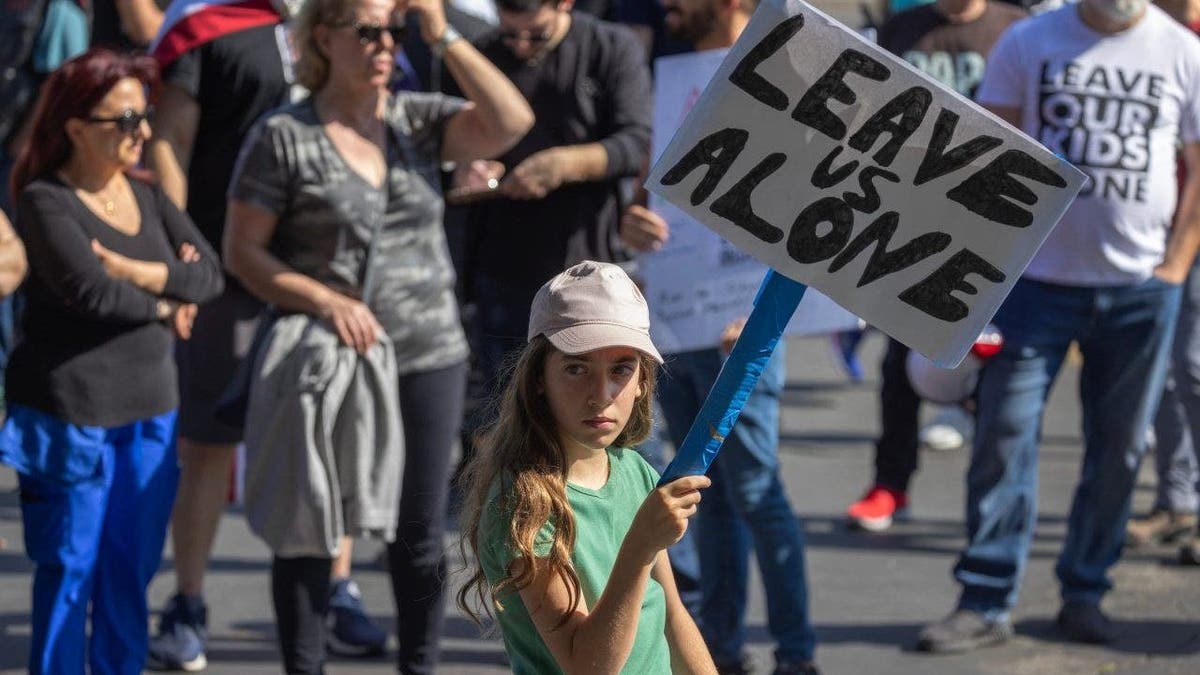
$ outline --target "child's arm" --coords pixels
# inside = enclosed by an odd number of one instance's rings
[[[567,674],[578,673],[595,674],[620,672],[633,648],[641,608],[652,567],[660,552],[681,538],[700,499],[699,491],[712,482],[704,476],[687,476],[652,491],[643,503],[623,541],[607,585],[593,608],[588,608],[582,598],[574,612],[562,623],[562,618],[570,607],[572,598],[566,581],[541,565],[535,571],[532,582],[519,592],[535,626],[561,669]]]
[[[665,631],[671,654],[671,670],[674,675],[716,674],[715,664],[693,619],[681,601],[667,555],[665,551],[660,553],[653,567],[652,576],[662,586],[666,601],[666,624]]]

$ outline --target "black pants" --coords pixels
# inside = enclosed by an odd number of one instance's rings
[[[317,675],[322,674],[325,657],[325,622],[329,607],[331,558],[316,557],[283,558],[274,557],[271,571],[272,595],[285,671],[290,674]]]
[[[406,674],[434,673],[437,665],[444,610],[445,551],[443,541],[453,444],[461,423],[466,377],[466,363],[435,371],[407,374],[400,378],[400,400],[406,445],[396,541],[388,547],[389,566],[398,617],[399,671]],[[326,558],[275,558],[272,567],[272,587],[280,644],[286,673],[322,674],[325,654],[325,621],[328,610],[332,559]]]
[[[407,675],[433,673],[437,667],[440,637],[444,615],[445,548],[443,542],[451,466],[451,451],[461,425],[465,392],[467,365],[463,363],[440,370],[403,375],[400,381],[400,399],[406,446],[396,541],[388,546],[389,568],[397,611],[399,671]]]
[[[875,483],[900,491],[907,491],[911,477],[918,467],[919,397],[913,389],[907,375],[906,362],[909,348],[889,337],[887,350],[881,366],[882,385],[880,395],[882,432],[876,444],[875,463],[876,472]]]

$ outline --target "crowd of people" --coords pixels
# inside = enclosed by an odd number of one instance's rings
[[[653,127],[652,60],[664,54],[732,48],[759,0],[176,0],[40,0],[0,13],[0,24],[26,27],[2,57],[15,63],[0,83],[0,357],[5,368],[0,460],[17,471],[26,553],[34,563],[30,673],[200,671],[208,666],[204,581],[238,445],[245,445],[244,506],[249,527],[271,549],[270,592],[285,672],[323,673],[327,649],[351,657],[384,653],[390,636],[366,614],[350,565],[355,539],[383,540],[397,619],[397,668],[404,673],[436,672],[450,579],[444,537],[452,490],[461,494],[459,535],[469,573],[456,598],[467,614],[498,624],[514,672],[745,673],[751,550],[760,569],[777,674],[818,673],[802,525],[789,501],[777,460],[786,350],[775,352],[708,474],[657,485],[672,446],[680,447],[743,324],[733,320],[705,349],[663,354],[650,338],[650,308],[638,285],[638,258],[663,248],[672,233],[639,184],[649,165]],[[1198,565],[1196,438],[1200,437],[1200,274],[1193,274],[1200,224],[1200,1],[1091,0],[1026,7],[997,0],[937,0],[892,11],[876,32],[879,45],[1048,146],[1091,178],[994,317],[1004,344],[983,369],[969,404],[974,425],[964,518],[968,542],[953,571],[962,592],[952,612],[913,635],[918,651],[955,653],[1007,640],[1037,518],[1037,455],[1044,402],[1072,343],[1082,356],[1083,463],[1056,572],[1062,588],[1058,627],[1069,640],[1102,644],[1116,635],[1100,604],[1123,546],[1181,540],[1181,559]],[[909,348],[890,338],[881,367],[881,429],[870,488],[846,513],[850,525],[881,531],[905,513],[920,447],[918,395],[905,368]],[[175,589],[151,632],[146,594],[171,530]],[[1160,492],[1152,514],[1129,518],[1136,472],[1155,445]],[[851,366],[854,337],[838,341]]]

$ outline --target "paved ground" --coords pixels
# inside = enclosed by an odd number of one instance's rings
[[[1129,552],[1113,573],[1117,586],[1104,605],[1123,630],[1121,640],[1104,648],[1064,644],[1055,637],[1052,622],[1058,599],[1051,568],[1064,533],[1064,518],[1078,468],[1080,450],[1075,371],[1066,372],[1052,400],[1041,457],[1041,515],[1025,590],[1015,616],[1018,636],[1005,646],[962,656],[930,657],[909,650],[919,626],[946,613],[957,595],[948,573],[962,541],[961,510],[965,453],[926,453],[914,487],[913,520],[881,536],[847,532],[839,522],[844,506],[861,492],[870,475],[871,443],[877,427],[874,378],[858,386],[845,383],[822,339],[792,341],[783,427],[783,467],[794,506],[807,522],[812,610],[820,640],[818,659],[826,674],[880,673],[923,674],[976,673],[1200,673],[1200,571],[1175,567],[1172,549]],[[265,548],[248,533],[239,514],[231,511],[222,525],[208,586],[214,633],[209,672],[234,675],[279,672],[273,638]],[[0,468],[0,536],[7,540],[7,549],[0,551],[0,672],[16,672],[23,667],[28,637],[28,587],[31,568],[24,556],[12,472]],[[443,673],[503,673],[500,643],[484,637],[456,612],[446,627]],[[358,577],[371,611],[390,623],[390,596],[385,575],[369,566],[378,546],[362,544]],[[764,667],[770,664],[770,639],[765,626],[764,593],[755,580],[749,614],[753,650]],[[337,661],[330,665],[329,673],[391,673],[388,660],[369,662]],[[163,572],[151,588],[152,603],[158,607],[172,589],[169,552]],[[864,346],[864,360],[873,364],[879,359],[883,339],[875,334]],[[1136,501],[1143,509],[1152,495],[1152,476],[1145,474]]]

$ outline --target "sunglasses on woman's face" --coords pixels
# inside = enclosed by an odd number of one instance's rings
[[[383,33],[387,32],[391,37],[394,45],[400,45],[404,43],[408,35],[408,27],[402,23],[385,26],[354,22],[337,25],[333,27],[348,27],[353,29],[360,43],[364,45],[381,42]]]
[[[90,116],[84,119],[91,123],[114,123],[119,131],[130,136],[141,129],[142,122],[152,123],[155,111],[153,106],[147,106],[143,112],[138,112],[128,109],[116,117],[100,117]]]

